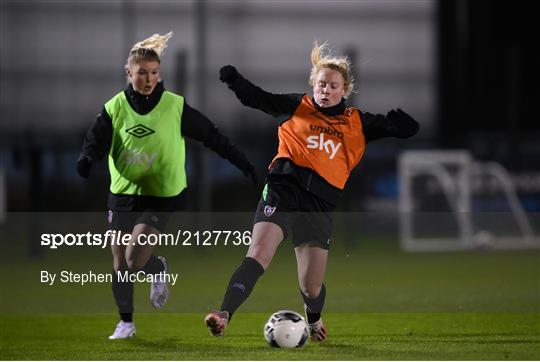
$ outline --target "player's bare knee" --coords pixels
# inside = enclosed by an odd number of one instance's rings
[[[307,298],[312,299],[316,299],[320,294],[322,286],[322,284],[311,284],[313,285],[307,284],[309,285],[301,286],[301,290],[302,292]]]
[[[266,270],[268,267],[270,263],[272,258],[264,255],[263,253],[256,252],[251,255],[247,255],[250,257],[254,259]]]
[[[115,255],[113,259],[113,269],[115,273],[125,271],[129,268],[128,267],[126,263],[125,258],[122,254],[122,256],[117,256]]]
[[[126,265],[124,264],[118,264],[114,263],[113,268],[114,273],[116,273],[116,274],[120,272],[126,271],[128,269]]]
[[[260,244],[256,243],[251,245],[245,257],[249,257],[254,259],[266,270],[272,259],[273,255],[273,254],[264,249],[264,247]]]
[[[136,259],[135,259],[126,259],[126,263],[128,268],[131,272],[135,272],[140,271],[144,266],[146,264],[141,261]]]

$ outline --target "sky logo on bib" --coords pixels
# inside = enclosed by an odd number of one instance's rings
[[[157,157],[157,152],[149,153],[145,152],[141,150],[131,150],[127,148],[123,150],[123,156],[125,160],[126,165],[130,166],[131,165],[135,165],[142,166],[146,171],[151,169]]]
[[[308,143],[307,148],[312,149],[316,149],[323,150],[330,155],[328,159],[333,159],[340,148],[342,144],[340,142],[336,144],[332,139],[325,140],[325,133],[321,133],[318,135],[313,135],[308,137],[307,140]]]
[[[264,207],[264,214],[268,217],[269,217],[275,212],[276,208],[277,207],[272,207],[268,205]]]

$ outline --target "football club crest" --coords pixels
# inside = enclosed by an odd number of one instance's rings
[[[268,217],[269,217],[275,212],[276,208],[277,207],[273,207],[266,205],[268,206],[265,206],[264,210],[264,214]]]

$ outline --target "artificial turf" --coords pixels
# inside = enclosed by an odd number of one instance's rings
[[[263,313],[239,313],[223,338],[212,337],[204,327],[201,313],[140,313],[136,319],[138,333],[133,339],[110,341],[106,339],[107,333],[112,331],[116,316],[100,314],[21,316],[2,316],[2,348],[0,358],[10,360],[196,360],[538,360],[540,356],[539,315],[535,313],[326,313],[325,320],[331,334],[325,343],[308,342],[303,348],[292,350],[276,349],[268,346],[262,336],[262,327],[268,316]]]
[[[61,270],[109,272],[111,259],[108,250],[75,248],[51,251],[40,259],[30,259],[4,243],[0,271],[4,275],[0,296],[0,360],[338,360],[540,360],[540,254],[538,250],[504,251],[489,250],[445,253],[403,253],[393,240],[363,240],[355,245],[337,245],[331,249],[326,280],[328,292],[324,316],[330,338],[322,344],[309,343],[299,350],[278,350],[267,346],[262,333],[263,326],[270,314],[281,309],[302,310],[302,301],[298,291],[294,253],[286,242],[281,246],[270,267],[257,285],[250,298],[235,315],[223,339],[210,336],[202,321],[206,311],[219,306],[228,279],[245,254],[245,248],[170,249],[161,247],[158,254],[168,255],[171,272],[179,273],[179,282],[171,288],[171,297],[164,309],[157,311],[149,306],[147,284],[136,284],[135,300],[137,335],[133,339],[121,341],[106,340],[117,321],[109,284],[97,283],[84,285],[68,284],[43,285],[39,279],[41,269],[57,273]]]

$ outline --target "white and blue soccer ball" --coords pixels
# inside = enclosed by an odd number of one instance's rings
[[[266,340],[272,347],[283,348],[298,348],[303,346],[306,342],[309,336],[309,331],[308,326],[304,318],[296,312],[289,310],[281,310],[271,315],[264,327],[264,336]]]

